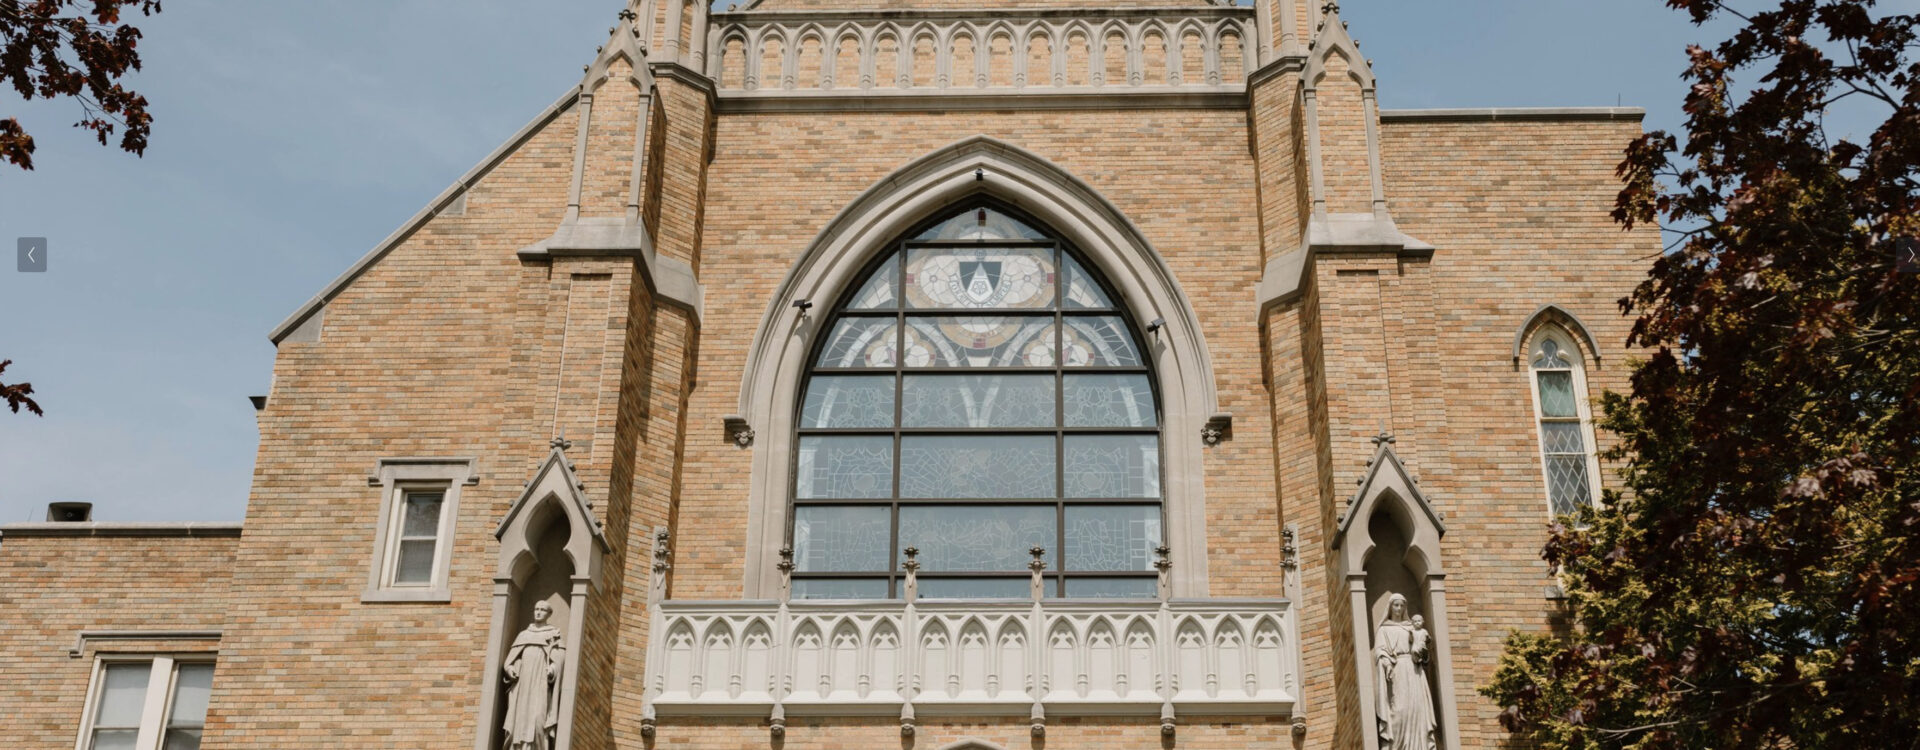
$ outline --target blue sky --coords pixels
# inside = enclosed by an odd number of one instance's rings
[[[98,146],[68,126],[79,114],[69,102],[27,104],[0,92],[0,116],[18,116],[40,144],[34,173],[0,165],[0,239],[10,256],[15,236],[49,237],[49,273],[21,274],[0,264],[0,356],[16,362],[0,379],[33,381],[46,418],[0,413],[0,522],[37,520],[49,500],[91,500],[98,520],[238,520],[243,517],[258,436],[247,396],[267,392],[274,352],[266,332],[575,82],[622,4],[619,0],[571,0],[563,3],[496,0],[336,0],[329,2],[170,0],[163,15],[142,21],[144,69],[130,83],[153,103],[153,143],[143,159]],[[1446,3],[1350,0],[1342,10],[1375,67],[1384,108],[1623,105],[1647,107],[1649,127],[1676,128],[1686,43],[1718,40],[1652,0],[1458,0]],[[1909,13],[1919,0],[1883,5]]]

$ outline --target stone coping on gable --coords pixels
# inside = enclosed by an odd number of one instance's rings
[[[21,523],[0,524],[0,538],[70,537],[240,537],[242,523],[231,522],[25,522]]]
[[[1644,118],[1646,109],[1638,107],[1491,107],[1485,108],[1389,109],[1382,109],[1379,113],[1381,122],[1457,122],[1606,120],[1611,121],[1638,121]]]

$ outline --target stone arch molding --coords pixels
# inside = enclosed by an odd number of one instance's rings
[[[1558,326],[1586,350],[1582,353],[1590,359],[1596,369],[1601,366],[1603,354],[1592,334],[1582,321],[1570,311],[1560,305],[1550,303],[1539,306],[1516,330],[1512,346],[1512,357],[1515,368],[1520,370],[1527,353],[1528,342],[1542,329],[1549,326]]]
[[[945,745],[940,746],[937,750],[1005,750],[1001,746],[988,741],[975,738],[967,737]]]
[[[778,593],[777,552],[784,543],[796,400],[808,356],[829,308],[857,278],[868,262],[908,229],[958,202],[984,194],[1023,210],[1068,240],[1107,278],[1137,321],[1163,321],[1147,343],[1161,388],[1165,453],[1163,494],[1168,512],[1167,537],[1173,563],[1172,580],[1175,596],[1206,596],[1205,521],[1201,432],[1217,411],[1216,385],[1202,329],[1190,303],[1162,256],[1132,222],[1090,185],[1043,158],[1004,141],[982,135],[960,140],[907,164],[860,194],[820,231],[776,289],[753,339],[744,370],[737,415],[729,420],[764,438],[753,447],[745,585],[748,598],[771,598]],[[811,311],[795,307],[800,299],[815,303]]]

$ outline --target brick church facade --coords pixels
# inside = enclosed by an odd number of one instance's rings
[[[1334,5],[1300,0],[1148,0],[1111,6],[1034,0],[764,0],[718,13],[686,0],[634,0],[579,83],[281,324],[244,524],[31,523],[0,526],[0,724],[12,748],[620,748],[1489,748],[1506,746],[1493,705],[1479,695],[1510,631],[1556,627],[1557,587],[1537,555],[1553,513],[1595,500],[1606,481],[1590,400],[1625,385],[1626,324],[1613,308],[1659,249],[1657,230],[1621,231],[1608,219],[1621,147],[1639,132],[1640,111],[1625,108],[1380,110],[1372,72]]]

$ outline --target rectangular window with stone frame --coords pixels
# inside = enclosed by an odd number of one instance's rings
[[[472,473],[472,459],[383,458],[373,476],[368,477],[369,485],[382,488],[379,519],[375,529],[375,548],[367,588],[362,597],[363,602],[445,602],[450,600],[449,586],[452,538],[456,527],[459,489],[478,480]]]
[[[215,666],[212,654],[170,655],[102,655],[97,658],[76,750],[197,750],[200,746]]]

